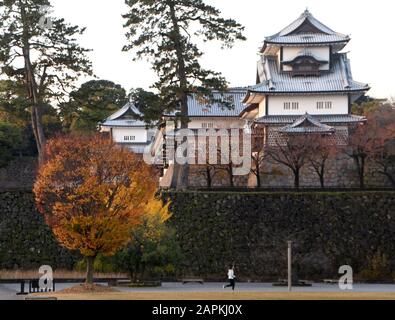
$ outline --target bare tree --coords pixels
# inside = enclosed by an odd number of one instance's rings
[[[385,110],[381,111],[377,111],[368,115],[369,122],[369,130],[372,137],[368,146],[368,151],[369,159],[378,167],[377,172],[382,175],[388,178],[394,188],[395,186],[395,110]]]
[[[306,135],[282,135],[275,140],[275,144],[273,145],[266,146],[265,151],[270,160],[283,165],[289,168],[292,172],[294,176],[294,184],[295,188],[299,189],[300,185],[300,175],[301,169],[305,166],[308,161],[310,152],[311,152],[310,139],[308,139]]]
[[[308,158],[308,161],[314,171],[318,175],[320,182],[321,188],[325,188],[325,176],[327,167],[327,163],[330,158],[336,154],[336,144],[330,136],[326,135],[315,135],[310,137],[310,150]]]
[[[208,160],[207,162],[201,170],[199,171],[200,175],[204,176],[205,180],[206,178],[207,186],[209,189],[212,188],[214,179],[217,173],[217,169],[215,165],[210,164]]]
[[[361,189],[365,189],[365,183],[367,164],[371,146],[373,135],[370,129],[372,127],[365,124],[362,124],[350,129],[349,143],[347,147],[343,148],[343,152],[354,161],[358,175],[359,179],[359,185]]]
[[[270,172],[264,171],[264,166],[266,162],[267,164],[268,158],[265,152],[261,151],[262,152],[254,152],[252,155],[252,163],[251,172],[256,178],[257,183],[256,187],[261,189],[262,185],[262,178],[264,175],[268,175],[272,173]]]

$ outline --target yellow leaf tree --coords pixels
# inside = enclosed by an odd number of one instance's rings
[[[44,215],[47,223],[52,229],[60,244],[71,250],[79,250],[87,261],[87,284],[93,284],[93,267],[94,261],[98,254],[110,256],[126,245],[130,240],[130,231],[140,225],[142,218],[150,204],[158,205],[155,195],[157,187],[155,172],[138,156],[127,150],[116,145],[108,139],[104,139],[98,135],[92,136],[79,136],[72,135],[59,137],[48,142],[46,149],[46,161],[40,168],[34,191],[38,210]]]

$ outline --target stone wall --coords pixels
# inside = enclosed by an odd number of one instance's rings
[[[0,190],[15,189],[32,189],[35,179],[37,171],[37,159],[28,157],[20,157],[22,158],[17,158],[6,167],[0,169]]]
[[[300,277],[315,280],[336,277],[339,266],[347,264],[352,266],[356,275],[369,269],[372,265],[381,267],[380,262],[372,258],[379,254],[385,262],[390,275],[395,271],[395,191],[377,192],[359,192],[247,192],[243,193],[229,192],[171,192],[163,193],[163,197],[171,200],[171,210],[173,215],[169,223],[176,228],[178,240],[182,248],[185,258],[181,272],[185,275],[203,277],[207,279],[220,280],[224,278],[224,271],[229,263],[236,263],[239,279],[250,280],[271,281],[286,277],[286,242],[290,240],[294,241],[294,267]],[[0,193],[0,268],[21,269],[35,269],[44,264],[48,264],[56,268],[72,268],[80,260],[80,256],[60,247],[39,213],[35,209],[34,198],[31,191],[8,191]]]
[[[261,193],[193,192],[181,193],[173,192],[164,194],[165,198],[170,199],[173,216],[170,222],[177,230],[180,243],[186,257],[184,269],[185,274],[220,280],[229,263],[235,262],[240,279],[273,280],[286,277],[286,249],[288,240],[294,241],[294,267],[302,278],[322,280],[327,277],[337,277],[338,267],[348,264],[352,266],[356,275],[363,270],[369,269],[372,257],[379,253],[388,261],[387,267],[392,272],[395,268],[395,192],[287,193]]]
[[[337,188],[359,188],[359,178],[353,160],[340,155],[336,160],[328,160],[325,175],[325,183],[326,187]],[[294,187],[294,178],[290,169],[283,165],[275,163],[266,162],[262,171],[261,180],[262,188],[290,188]],[[366,187],[381,188],[392,187],[388,178],[378,173],[375,167],[369,163],[366,168]],[[300,186],[303,187],[313,188],[320,187],[320,182],[319,177],[311,166],[306,165],[301,169],[300,182]],[[205,166],[190,166],[189,186],[194,187],[207,187],[207,181],[204,174]],[[235,187],[256,187],[257,183],[256,177],[252,174],[245,176],[235,176]],[[224,170],[218,169],[213,181],[213,187],[230,187],[229,178],[227,174]]]
[[[207,183],[206,170],[205,166],[200,166],[194,165],[190,166],[189,175],[189,187],[207,187]],[[212,182],[212,187],[226,187],[230,185],[230,181],[229,174],[225,170],[225,166],[217,166]],[[244,187],[248,186],[248,182],[249,176],[234,176],[234,183],[235,187]]]
[[[35,208],[33,193],[31,191],[15,190],[16,191],[0,192],[0,269],[37,269],[42,265],[46,264],[50,265],[54,268],[64,268],[71,269],[79,258],[78,254],[72,254],[67,250],[59,246],[51,231],[45,223],[42,215],[37,212]]]

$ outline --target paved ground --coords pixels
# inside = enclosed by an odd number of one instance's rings
[[[197,284],[191,284],[183,285],[180,283],[164,283],[162,287],[154,288],[116,288],[125,293],[151,293],[155,294],[162,293],[214,293],[223,292],[222,283],[207,283],[203,285]],[[253,292],[260,293],[278,293],[287,292],[287,288],[283,287],[274,287],[269,283],[238,283],[236,289],[237,292],[244,293],[249,293]],[[355,284],[352,292],[357,293],[369,293],[373,292],[382,293],[395,293],[395,285],[367,284]],[[312,287],[296,288],[293,289],[294,292],[309,293],[338,293],[342,292],[337,285],[316,283]],[[24,296],[17,296],[16,294],[19,290],[20,286],[15,284],[0,284],[0,300],[23,300]],[[56,284],[57,291],[76,285],[74,284]]]

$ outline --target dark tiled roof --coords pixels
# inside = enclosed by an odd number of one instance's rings
[[[348,60],[346,54],[338,54],[334,56],[331,70],[327,72],[322,72],[321,76],[314,76],[294,77],[291,73],[280,72],[277,60],[273,57],[262,57],[260,69],[263,79],[262,83],[248,88],[248,91],[254,93],[298,93],[321,92],[342,92],[365,91],[369,90],[369,85],[357,82],[352,79],[351,68]]]
[[[296,133],[334,133],[335,129],[332,127],[322,123],[318,121],[318,120],[307,114],[301,117],[292,124],[284,127],[278,131],[281,133],[289,134]]]
[[[348,115],[310,115],[311,118],[323,124],[329,124],[327,125],[336,124],[341,124],[358,123],[365,122],[366,118],[362,116]],[[289,125],[294,123],[302,117],[299,115],[293,115],[291,116],[265,116],[255,120],[255,124],[276,125]]]
[[[319,21],[307,10],[299,17],[299,18],[278,33],[265,39],[265,43],[290,44],[311,44],[326,43],[347,42],[351,39],[349,36],[336,32],[331,29]],[[294,34],[294,32],[306,22],[309,23],[317,29],[321,33],[302,33]]]
[[[233,105],[230,109],[224,104],[219,103],[209,104],[206,103],[200,99],[195,95],[188,96],[188,117],[238,117],[241,113],[246,107],[242,102],[246,94],[247,89],[241,88],[230,88],[229,91],[223,94],[219,93],[214,93],[214,98],[218,100],[223,99]],[[168,116],[174,116],[176,112],[165,114]]]
[[[146,123],[137,119],[124,118],[126,114],[132,114],[136,115],[136,117],[141,115],[141,113],[136,107],[133,103],[129,102],[122,108],[116,112],[108,118],[107,118],[105,122],[101,124],[101,126],[106,127],[145,127]]]

